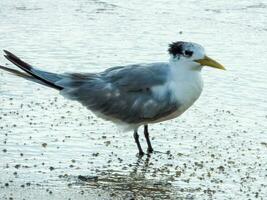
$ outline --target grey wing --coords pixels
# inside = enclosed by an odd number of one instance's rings
[[[122,90],[133,91],[139,90],[145,88],[149,88],[158,85],[164,84],[168,75],[169,71],[168,64],[166,63],[150,63],[152,64],[147,64],[131,65],[124,67],[119,67],[111,68],[107,70],[102,73],[103,77],[109,82],[113,84]]]
[[[171,95],[167,91],[164,99],[157,97],[150,88],[155,86],[162,85],[166,82],[169,71],[168,64],[166,63],[158,63],[154,64],[132,65],[131,66],[111,68],[99,74],[70,74],[64,79],[56,83],[64,88],[61,92],[63,95],[71,99],[79,101],[85,106],[97,113],[99,113],[107,119],[114,120],[119,120],[128,123],[137,123],[153,121],[170,114],[177,109],[177,105],[171,101]]]
[[[35,68],[8,51],[4,51],[6,58],[25,72],[24,73],[17,70],[2,66],[0,68],[31,81],[33,81],[58,90],[66,97],[70,99],[77,100],[90,109],[95,112],[100,113],[108,119],[112,120],[120,120],[129,123],[141,123],[154,121],[171,113],[177,109],[177,104],[171,100],[171,94],[166,87],[165,94],[160,97],[152,90],[156,86],[165,85],[169,71],[169,65],[166,63],[160,63],[144,64],[125,66],[121,66],[108,69],[102,73],[94,74],[81,74],[77,73],[73,74],[59,74],[47,72]]]

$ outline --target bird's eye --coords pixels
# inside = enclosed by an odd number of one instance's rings
[[[193,51],[187,50],[185,50],[184,55],[188,57],[191,57],[193,55]]]

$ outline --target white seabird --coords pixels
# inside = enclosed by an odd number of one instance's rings
[[[220,69],[225,69],[222,65],[207,56],[204,49],[201,45],[194,43],[178,41],[170,44],[168,49],[170,56],[169,62],[164,62],[144,64],[138,64],[113,67],[99,73],[69,73],[57,74],[40,70],[30,65],[8,51],[4,50],[7,59],[25,72],[2,66],[0,68],[16,75],[52,88],[59,90],[61,95],[69,99],[78,101],[100,117],[114,122],[134,130],[134,136],[139,152],[140,156],[145,155],[139,142],[139,136],[137,131],[140,126],[144,126],[144,133],[148,146],[148,154],[153,151],[149,138],[148,125],[154,123],[176,118],[189,108],[199,97],[202,91],[203,85],[201,74],[202,66],[208,66]]]

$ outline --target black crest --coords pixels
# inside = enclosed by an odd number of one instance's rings
[[[183,53],[184,48],[185,44],[185,42],[179,41],[178,42],[174,42],[170,44],[169,43],[169,48],[168,50],[169,54],[173,55],[174,57],[180,55],[184,54]]]

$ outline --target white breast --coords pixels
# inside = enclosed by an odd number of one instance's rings
[[[153,123],[167,120],[172,119],[177,117],[187,110],[199,97],[202,91],[203,87],[203,83],[200,71],[192,70],[191,70],[187,68],[174,68],[170,75],[169,79],[167,83],[161,86],[157,86],[157,87],[153,89],[155,93],[160,96],[160,95],[164,95],[164,91],[171,91],[172,97],[172,101],[177,103],[179,106],[177,110],[169,115],[158,120]]]

